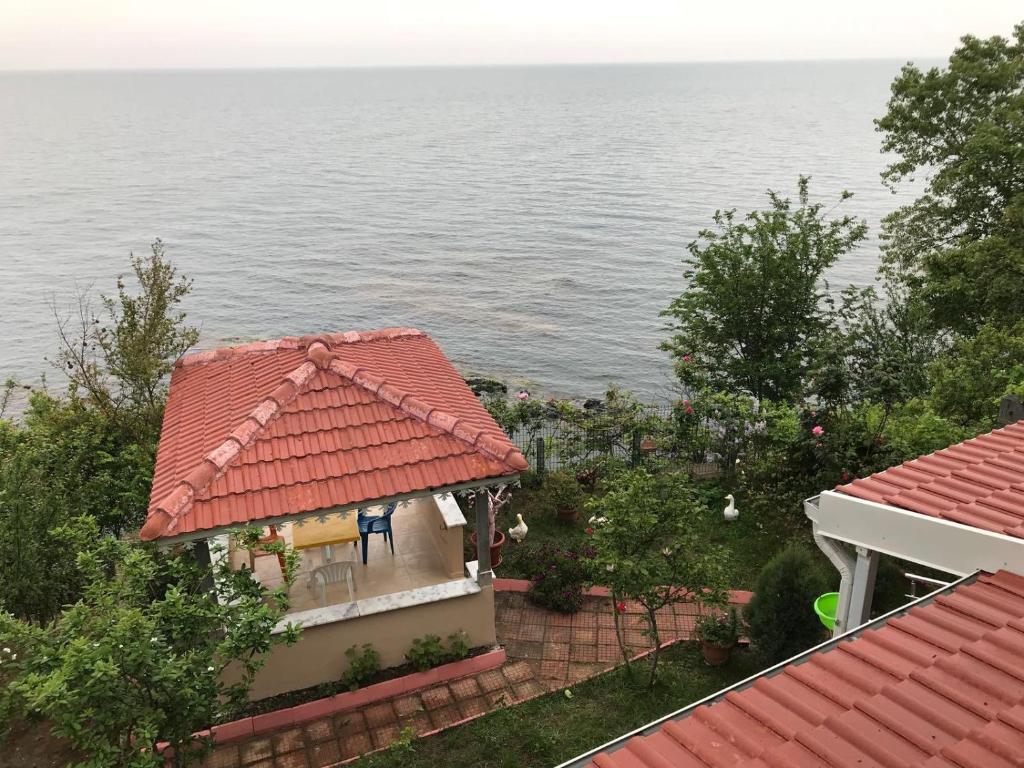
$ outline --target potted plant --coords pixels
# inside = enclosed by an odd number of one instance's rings
[[[558,471],[549,473],[544,481],[543,490],[551,507],[555,512],[558,518],[566,522],[577,522],[584,500],[584,493],[576,479],[571,475],[565,472]]]
[[[698,620],[696,628],[696,635],[702,644],[702,651],[705,662],[710,666],[721,666],[728,661],[739,638],[739,623],[736,611],[733,607],[726,613],[707,614]]]
[[[497,512],[511,501],[511,489],[501,485],[497,490],[486,490],[488,501],[488,521],[491,541],[490,548],[490,557],[492,570],[502,563],[502,551],[506,538],[504,534],[496,528],[496,518]],[[470,537],[474,549],[477,543],[477,533],[473,532]],[[471,494],[470,499],[471,504],[475,502],[475,494]]]

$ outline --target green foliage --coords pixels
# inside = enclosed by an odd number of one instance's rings
[[[405,653],[405,659],[419,671],[426,671],[440,665],[465,658],[469,655],[468,636],[464,631],[458,630],[447,637],[448,645],[447,649],[438,635],[430,634],[414,639],[411,648]]]
[[[740,636],[739,619],[735,608],[731,608],[727,611],[705,614],[697,622],[695,632],[697,638],[705,642],[724,647],[730,647],[736,644]]]
[[[825,631],[813,609],[813,601],[828,590],[828,582],[817,562],[804,547],[794,544],[781,551],[766,565],[758,579],[753,597],[746,610],[748,634],[768,661],[774,663],[787,659],[820,642],[825,637]]]
[[[208,726],[219,715],[244,705],[250,683],[274,645],[296,641],[298,629],[271,634],[288,609],[287,590],[294,576],[295,556],[287,558],[285,585],[270,591],[244,571],[233,571],[224,558],[216,568],[199,568],[190,553],[164,554],[152,548],[104,537],[81,551],[79,562],[85,586],[82,598],[45,629],[0,613],[0,644],[17,650],[19,659],[6,670],[14,675],[3,695],[10,709],[22,716],[38,712],[52,724],[53,731],[89,758],[82,766],[161,766],[164,760],[156,753],[156,742],[166,739],[175,750],[175,761],[182,765],[198,755],[205,745],[193,743],[191,734]]]
[[[577,479],[566,471],[554,471],[546,474],[541,489],[545,504],[556,513],[565,517],[569,517],[579,513],[583,506],[585,495]]]
[[[647,627],[654,649],[651,658],[651,685],[655,682],[660,645],[656,611],[675,603],[691,600],[701,604],[724,604],[726,592],[726,554],[721,548],[703,541],[699,531],[700,509],[689,481],[681,474],[653,475],[640,469],[616,476],[604,496],[589,500],[586,507],[594,515],[592,540],[594,549],[593,570],[595,580],[609,588],[616,604],[625,599],[634,600],[644,608]]]
[[[974,337],[957,340],[949,351],[934,362],[928,371],[932,387],[930,401],[934,408],[959,424],[970,425],[978,431],[994,428],[1000,399],[1012,387],[1024,384],[1024,319],[1007,328],[998,328],[988,324],[982,326]]]
[[[535,553],[533,562],[536,570],[530,580],[530,585],[527,595],[530,601],[542,607],[562,613],[574,613],[582,607],[584,601],[585,587],[591,577],[588,564],[593,555],[593,550],[588,547],[578,551],[572,549],[553,546],[544,546]]]
[[[964,37],[944,68],[934,67],[924,71],[909,63],[894,82],[887,112],[876,124],[883,135],[882,150],[899,156],[882,175],[891,186],[922,176],[926,181],[924,195],[886,217],[883,230],[886,268],[893,278],[907,281],[928,308],[935,326],[970,335],[987,321],[999,326],[1011,325],[1024,315],[1024,294],[1018,289],[1024,274],[1024,23],[1016,25],[1011,39]]]
[[[61,347],[56,363],[68,375],[73,393],[81,396],[110,419],[121,423],[124,429],[147,441],[154,440],[160,428],[166,391],[166,380],[175,360],[198,341],[198,330],[185,324],[185,315],[178,307],[191,289],[191,280],[179,276],[165,255],[162,242],[157,238],[148,257],[131,257],[131,264],[139,293],[132,295],[121,277],[117,280],[118,297],[102,297],[103,315],[94,313],[86,297],[80,298],[75,327],[65,318],[59,324]]]
[[[361,647],[354,645],[345,650],[345,655],[349,662],[349,668],[342,674],[342,683],[346,685],[350,691],[355,691],[379,673],[381,669],[380,653],[369,643],[365,643]]]
[[[823,273],[842,256],[850,252],[866,235],[866,224],[849,216],[831,220],[822,204],[810,202],[808,177],[799,178],[797,203],[769,190],[769,208],[738,219],[735,210],[715,212],[715,229],[702,230],[698,239],[690,244],[684,277],[688,287],[662,314],[670,319],[671,338],[662,346],[673,354],[678,377],[687,391],[715,390],[742,393],[762,399],[789,400],[799,395],[819,339],[829,326]],[[851,197],[843,192],[840,202]]]

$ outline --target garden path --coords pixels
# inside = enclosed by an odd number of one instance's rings
[[[529,604],[523,591],[500,591],[495,594],[497,640],[507,649],[508,661],[501,667],[325,718],[218,745],[203,763],[208,768],[321,768],[347,762],[369,752],[388,747],[405,734],[426,735],[543,694],[574,685],[621,663],[621,654],[616,638],[608,597],[587,597],[580,612],[570,615],[555,613]],[[690,638],[700,609],[689,603],[666,608],[658,617],[664,642]],[[626,642],[635,655],[649,649],[639,606],[628,603],[622,617]],[[733,602],[744,602],[750,595],[737,592]]]

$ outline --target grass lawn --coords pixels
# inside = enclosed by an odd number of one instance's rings
[[[706,667],[696,644],[680,644],[665,651],[659,666],[659,681],[653,689],[646,687],[646,664],[640,663],[631,681],[622,667],[576,686],[571,699],[558,692],[489,714],[472,722],[429,737],[395,745],[387,751],[361,759],[353,764],[359,768],[380,768],[400,765],[404,768],[430,768],[441,765],[458,766],[483,765],[492,768],[518,768],[553,766],[756,673],[759,669],[756,657],[748,652],[738,652],[728,664],[719,668]]]

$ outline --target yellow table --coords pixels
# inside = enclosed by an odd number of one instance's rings
[[[337,515],[329,517],[324,522],[314,518],[308,519],[301,525],[294,524],[292,531],[293,549],[300,550],[319,547],[325,548],[325,558],[329,563],[333,558],[332,546],[358,541],[360,537],[358,531],[357,516],[354,511],[344,518]]]

